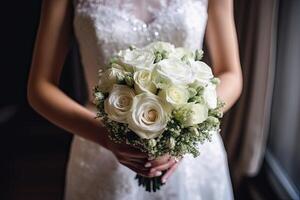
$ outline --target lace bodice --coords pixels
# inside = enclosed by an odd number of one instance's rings
[[[90,91],[95,84],[97,79],[97,70],[104,66],[104,63],[114,54],[121,49],[125,49],[131,45],[140,46],[144,46],[150,42],[159,40],[173,43],[176,46],[181,46],[193,49],[201,48],[207,19],[207,0],[77,0],[75,3],[75,14],[74,23],[75,31],[80,47],[82,59],[86,74],[89,90]]]

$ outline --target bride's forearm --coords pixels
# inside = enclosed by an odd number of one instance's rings
[[[36,39],[29,79],[28,84],[28,101],[35,110],[50,121],[60,127],[72,133],[97,143],[106,147],[106,130],[102,126],[99,120],[94,119],[96,115],[70,98],[58,88],[62,68],[70,45],[72,29],[72,5],[71,1],[65,0],[50,0],[48,1],[43,1],[42,9],[39,27]]]
[[[221,82],[217,89],[218,95],[221,100],[225,102],[224,113],[236,102],[240,95],[242,90],[242,74],[238,48],[238,42],[235,28],[234,15],[233,11],[234,5],[232,0],[210,0],[208,10],[208,18],[206,34],[206,38],[208,49],[209,49],[214,73],[219,79],[220,77]]]
[[[28,92],[28,98],[29,102],[34,109],[50,121],[60,127],[72,133],[99,144],[106,147],[106,131],[99,120],[95,118],[95,114],[79,104],[70,98],[60,90],[57,86],[46,81],[40,81],[40,84],[35,84],[29,85]]]
[[[242,79],[241,72],[225,72],[218,75],[219,80],[220,78],[221,83],[218,85],[217,90],[218,97],[225,103],[223,110],[225,112],[229,110],[237,100],[241,94],[242,90]]]

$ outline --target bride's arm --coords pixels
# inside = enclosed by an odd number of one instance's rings
[[[85,138],[105,146],[105,134],[100,134],[105,132],[105,130],[98,121],[94,119],[94,114],[64,94],[58,87],[61,72],[65,57],[69,49],[70,35],[72,30],[71,13],[71,8],[70,1],[66,0],[46,0],[43,4],[39,28],[36,40],[34,52],[28,85],[28,98],[29,102],[34,109],[50,121],[55,124],[67,130],[72,133],[77,134]]]
[[[238,45],[234,20],[233,4],[233,0],[209,0],[208,15],[208,22],[206,32],[206,40],[211,57],[213,69],[215,75],[220,78],[221,82],[217,89],[218,94],[219,98],[225,102],[224,112],[225,112],[236,102],[240,95],[242,90],[242,75],[240,63]]]
[[[64,61],[69,48],[70,36],[72,29],[71,5],[69,0],[44,0],[39,28],[35,46],[34,54],[28,84],[28,99],[31,106],[39,113],[53,123],[72,133],[99,144],[112,151],[120,162],[129,168],[141,174],[148,174],[148,169],[144,168],[144,161],[147,155],[127,145],[116,144],[108,139],[106,130],[99,121],[95,119],[95,114],[73,100],[63,93],[58,87],[58,85]]]
[[[233,0],[209,0],[208,19],[206,33],[206,39],[212,60],[213,70],[216,76],[220,78],[221,82],[217,89],[219,98],[225,102],[224,111],[227,111],[237,100],[241,93],[242,87],[242,76],[239,57],[238,46],[234,22],[233,9]],[[173,159],[169,160],[169,156],[165,156],[151,162],[152,167],[150,171],[161,171],[168,170],[162,178],[163,182],[167,180],[175,170],[179,163],[175,163]]]

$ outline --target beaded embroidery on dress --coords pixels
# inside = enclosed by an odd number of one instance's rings
[[[195,50],[201,48],[207,20],[207,0],[74,0],[74,29],[79,44],[82,61],[86,78],[90,92],[90,100],[92,100],[92,89],[97,80],[97,72],[107,61],[110,57],[121,49],[126,49],[129,45],[143,46],[153,41],[164,41]],[[68,166],[65,195],[65,200],[119,200],[128,199],[132,200],[139,199],[150,200],[155,199],[190,200],[199,200],[203,199],[214,200],[225,200],[233,198],[225,150],[219,134],[214,134],[212,141],[199,146],[201,154],[197,159],[188,156],[183,159],[176,171],[159,192],[149,193],[139,186],[134,178],[135,173],[119,163],[111,152],[93,143],[78,137],[74,137]]]

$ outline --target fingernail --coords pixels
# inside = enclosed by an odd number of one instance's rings
[[[162,174],[162,172],[160,171],[156,171],[155,174],[155,176],[161,176]]]
[[[147,168],[151,167],[151,163],[149,162],[147,162],[144,166]]]
[[[161,180],[162,183],[165,183],[166,181],[165,177],[164,179]]]
[[[155,167],[154,169],[153,167],[150,171],[150,173],[152,173],[156,171]]]

